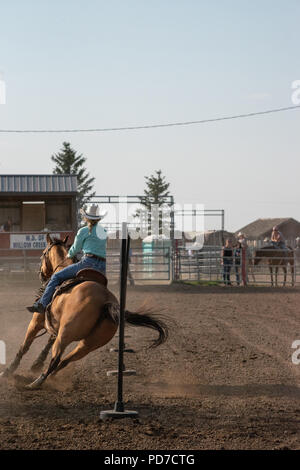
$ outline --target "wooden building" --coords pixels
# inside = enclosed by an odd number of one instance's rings
[[[16,256],[16,250],[26,250],[29,256],[38,256],[46,244],[46,232],[54,234],[61,238],[67,234],[70,235],[70,243],[74,238],[74,234],[77,229],[77,209],[76,205],[77,185],[77,177],[73,175],[0,175],[0,256]]]
[[[290,245],[294,246],[296,238],[300,236],[300,222],[292,218],[265,218],[263,219],[258,219],[251,223],[243,227],[236,232],[236,234],[240,232],[244,233],[247,239],[255,244],[261,245],[265,239],[271,238],[272,231],[273,227],[277,225],[280,231]]]

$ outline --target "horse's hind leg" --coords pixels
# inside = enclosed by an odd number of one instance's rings
[[[46,345],[38,357],[34,362],[31,367],[31,371],[34,372],[38,372],[43,368],[44,364],[44,363],[55,340],[55,338],[54,336],[50,336]]]
[[[294,270],[294,266],[295,265],[291,264],[291,270],[292,284],[293,288],[295,284],[295,277]]]
[[[108,343],[115,334],[118,328],[116,324],[110,320],[106,319],[95,326],[89,335],[85,339],[81,340],[77,347],[67,355],[65,359],[60,362],[61,357],[65,349],[72,341],[64,339],[63,332],[59,333],[52,347],[52,358],[47,371],[43,373],[33,382],[25,388],[34,389],[40,387],[50,374],[54,373],[66,366],[69,362],[78,360],[82,358],[92,351]]]
[[[35,389],[41,386],[42,384],[53,371],[55,370],[59,363],[62,354],[69,343],[62,341],[62,340],[61,336],[58,336],[55,340],[53,345],[52,348],[52,358],[46,372],[41,374],[35,381],[25,387],[28,389]]]
[[[287,274],[287,268],[288,267],[284,266],[283,267],[284,277],[283,286],[284,288],[286,284]]]
[[[115,334],[117,330],[116,324],[110,321],[105,319],[94,328],[88,337],[80,341],[76,348],[75,348],[60,362],[58,366],[53,373],[54,375],[59,371],[65,367],[70,363],[81,359],[92,351],[97,349],[103,346],[109,342]]]
[[[38,332],[44,328],[44,315],[39,313],[34,313],[27,330],[24,341],[12,362],[5,370],[1,375],[4,377],[8,376],[14,373],[18,367],[20,363],[22,358],[28,351]]]

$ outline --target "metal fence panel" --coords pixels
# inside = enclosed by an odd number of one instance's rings
[[[190,250],[183,248],[178,248],[174,254],[175,272],[175,279],[185,281],[213,281],[219,283],[224,282],[224,269],[222,263],[222,247],[210,246],[205,246],[200,250]],[[271,285],[271,277],[268,259],[262,258],[258,264],[254,266],[254,250],[248,249],[246,259],[246,276],[247,284],[252,285]],[[292,260],[293,265],[288,264],[286,268],[287,270],[286,285],[300,285],[300,259],[295,254]],[[233,257],[229,270],[231,284],[241,284],[242,278],[242,270],[241,259]],[[279,265],[278,270],[277,281],[278,285],[283,285],[284,281],[284,273],[283,266]],[[272,257],[273,262],[282,261],[283,255],[276,257]],[[273,282],[275,285],[275,270],[273,265]]]
[[[154,247],[151,252],[143,252],[143,248],[139,248],[131,250],[128,277],[131,283],[142,281],[171,281],[171,247],[158,248]],[[40,258],[37,256],[28,256],[25,250],[20,250],[19,256],[7,256],[8,250],[0,250],[0,275],[9,276],[16,275],[31,276],[38,272],[40,264]],[[119,250],[107,250],[107,276],[110,281],[118,281],[120,273],[120,254]]]
[[[151,252],[144,252],[142,248],[133,249],[130,254],[128,277],[130,282],[141,281],[171,281],[171,251],[170,247],[158,248],[154,247]],[[107,250],[107,276],[109,280],[118,280],[120,273],[120,255],[119,251]]]

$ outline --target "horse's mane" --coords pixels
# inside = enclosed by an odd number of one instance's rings
[[[53,236],[51,245],[58,245],[63,246],[65,245],[63,241],[63,240],[60,239],[56,237],[54,237]]]
[[[43,283],[38,289],[36,293],[36,301],[38,301],[42,296],[45,290],[50,279],[48,281]],[[51,246],[57,245],[55,246],[63,247],[63,246],[68,249],[70,247],[66,247],[65,243],[60,239],[56,237],[51,238],[51,241],[52,239]],[[77,262],[72,259],[73,263],[75,262]]]

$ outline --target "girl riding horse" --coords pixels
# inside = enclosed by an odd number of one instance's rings
[[[47,234],[47,246],[41,257],[40,277],[47,286],[42,299],[33,306],[34,312],[24,340],[11,364],[0,374],[1,378],[9,377],[15,372],[19,365],[23,356],[27,353],[32,343],[41,329],[45,328],[51,336],[39,357],[34,363],[31,370],[35,372],[40,371],[51,347],[52,351],[52,358],[47,369],[34,381],[27,388],[32,389],[40,387],[50,374],[55,374],[72,362],[80,360],[91,352],[107,344],[117,332],[119,323],[120,307],[118,300],[103,282],[99,283],[94,279],[82,279],[80,283],[72,284],[55,296],[51,303],[51,307],[45,314],[41,313],[51,298],[54,287],[58,282],[72,277],[83,268],[92,268],[105,273],[105,250],[104,237],[100,237],[104,229],[97,233],[97,222],[101,217],[97,212],[97,207],[83,213],[88,225],[79,231],[69,253],[66,240],[53,239]],[[135,312],[125,310],[125,322],[137,327],[144,327],[158,332],[158,338],[151,342],[151,346],[155,347],[164,343],[168,336],[168,327],[161,316],[153,314],[151,309],[143,308]],[[81,248],[84,252],[83,261],[75,264],[68,254],[72,256]],[[66,349],[72,342],[77,342],[76,348],[64,355]]]
[[[33,313],[36,312],[43,314],[47,306],[50,302],[57,286],[59,286],[63,281],[74,278],[79,271],[85,268],[91,268],[101,272],[105,275],[106,271],[106,230],[98,223],[107,213],[99,214],[99,208],[96,204],[92,204],[85,212],[82,208],[81,213],[87,225],[81,228],[78,232],[65,260],[66,267],[57,272],[55,272],[61,265],[57,266],[42,296],[42,297],[31,306],[26,309]],[[81,251],[85,254],[81,260],[73,265],[72,259]]]

